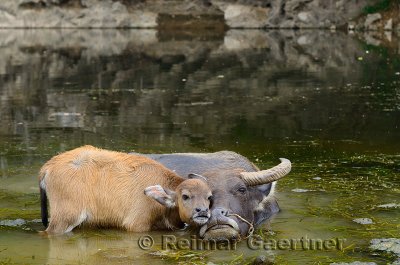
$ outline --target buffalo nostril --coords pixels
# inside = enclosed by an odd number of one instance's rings
[[[227,210],[223,208],[219,207],[217,208],[216,208],[212,211],[212,215],[213,214],[217,216],[219,215],[226,216],[227,214]]]
[[[202,210],[200,208],[196,208],[195,210],[196,212],[200,212]]]

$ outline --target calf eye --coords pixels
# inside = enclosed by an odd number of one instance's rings
[[[182,195],[182,199],[184,200],[188,200],[189,198],[189,196],[187,195]]]

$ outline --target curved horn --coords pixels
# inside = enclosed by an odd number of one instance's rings
[[[253,172],[244,172],[240,173],[243,180],[247,185],[252,186],[270,183],[275,181],[283,177],[289,173],[291,169],[291,163],[288,159],[282,158],[280,158],[281,162],[280,164],[272,168],[265,170]]]

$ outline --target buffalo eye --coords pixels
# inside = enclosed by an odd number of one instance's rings
[[[214,200],[213,199],[213,196],[209,196],[207,199],[210,201]]]
[[[242,193],[242,194],[246,193],[247,189],[244,187],[240,187],[238,190],[238,192]]]
[[[182,195],[182,199],[185,201],[189,199],[189,196],[187,195]]]

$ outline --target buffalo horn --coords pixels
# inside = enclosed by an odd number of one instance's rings
[[[280,158],[281,162],[280,164],[276,166],[269,169],[260,171],[252,172],[243,172],[242,171],[241,176],[243,180],[247,185],[252,186],[265,184],[273,182],[283,177],[289,173],[291,169],[291,163],[288,159],[282,158]]]

